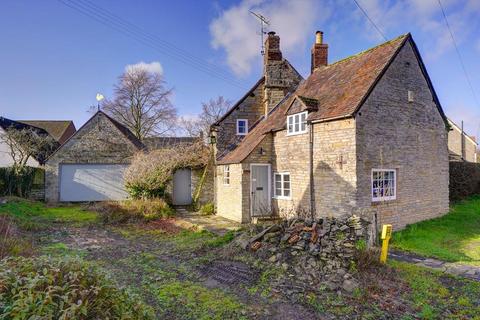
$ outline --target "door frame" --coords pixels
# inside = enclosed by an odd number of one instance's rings
[[[249,212],[250,220],[253,216],[253,201],[252,197],[253,181],[253,172],[252,167],[256,166],[260,166],[267,167],[268,169],[268,183],[267,181],[268,189],[268,201],[269,211],[273,210],[272,209],[272,202],[271,191],[272,187],[271,176],[272,172],[271,171],[271,164],[253,163],[251,163],[249,167],[250,169],[250,193],[249,197],[250,201],[250,214]]]

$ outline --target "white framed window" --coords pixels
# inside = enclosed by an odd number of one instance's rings
[[[396,169],[372,169],[372,201],[375,202],[381,201],[392,200],[396,199]]]
[[[284,199],[290,199],[291,197],[291,186],[290,173],[286,172],[284,173],[275,173],[274,176],[274,196],[275,198]]]
[[[239,135],[246,135],[248,132],[248,119],[237,119],[237,124],[236,126],[237,130],[236,134]]]
[[[225,165],[224,167],[223,176],[223,184],[225,185],[229,185],[230,183],[230,169],[229,165]]]
[[[307,123],[306,123],[308,112],[304,111],[306,112],[301,112],[296,114],[290,115],[287,118],[287,135],[293,135],[305,133],[307,132]]]

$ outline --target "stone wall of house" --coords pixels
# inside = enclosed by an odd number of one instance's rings
[[[194,198],[201,187],[200,192],[197,204],[201,206],[208,203],[213,203],[214,199],[214,171],[213,173],[214,168],[211,165],[206,168],[206,173],[204,168],[192,169],[192,198]],[[201,186],[202,177],[205,173],[205,177]]]
[[[452,126],[451,130],[448,133],[448,146],[449,152],[455,155],[457,159],[461,159],[462,155],[462,135],[459,129]],[[465,149],[465,161],[472,162],[476,162],[476,147],[477,149],[476,143],[472,142],[470,138],[464,137]]]
[[[297,135],[287,135],[287,129],[274,133],[273,145],[272,174],[272,196],[275,196],[275,182],[274,177],[275,173],[279,173],[286,172],[290,173],[291,197],[287,199],[273,197],[273,208],[275,213],[282,217],[290,217],[297,213],[310,209],[310,186],[309,149],[310,147],[309,142],[310,132]]]
[[[379,224],[390,223],[396,229],[400,229],[411,223],[439,216],[447,212],[449,208],[449,169],[447,143],[447,133],[444,122],[433,100],[432,94],[424,77],[411,45],[407,42],[361,108],[356,119],[357,141],[357,184],[358,188],[357,199],[359,208],[374,208],[377,214]],[[372,203],[371,186],[371,174],[373,168],[394,169],[397,175],[397,194],[395,200]],[[408,103],[408,90],[413,91],[414,101]]]
[[[224,175],[224,169],[225,165],[220,165],[216,166],[216,181],[215,185],[216,195],[216,211],[218,215],[239,222],[250,222],[244,218],[242,206],[243,202],[242,198],[243,196],[243,171],[242,164],[229,164],[230,172],[230,183],[226,186],[223,181]]]
[[[74,163],[111,164],[121,164],[130,163],[132,156],[137,150],[133,144],[102,114],[98,113],[96,117],[92,118],[79,132],[63,145],[47,162],[45,166],[45,198],[47,202],[55,202],[59,200],[59,172],[60,164],[65,163],[73,164]]]
[[[356,127],[354,119],[347,119],[313,124],[314,136],[314,142],[313,146],[314,154],[313,162],[315,214],[318,217],[338,217],[347,214],[351,214],[356,207],[356,140],[355,133]],[[305,154],[305,165],[309,162]]]
[[[222,155],[226,150],[233,149],[243,137],[236,134],[237,119],[247,119],[249,127],[253,126],[264,114],[263,98],[264,92],[264,83],[262,80],[258,85],[253,92],[242,101],[235,110],[228,115],[220,124],[217,128],[217,144],[216,142],[217,156]]]

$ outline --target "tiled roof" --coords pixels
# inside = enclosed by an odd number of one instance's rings
[[[147,148],[147,149],[152,150],[181,145],[190,144],[195,143],[193,142],[199,141],[200,137],[146,137],[143,142]]]
[[[313,105],[316,100],[318,110],[310,112],[308,120],[326,120],[353,115],[362,103],[402,46],[411,36],[406,34],[373,48],[314,71],[306,80],[302,81],[295,92],[287,97],[272,110],[266,120],[258,124],[243,140],[236,149],[226,155],[217,162],[221,164],[236,163],[243,161],[265,137],[270,132],[281,130],[285,128],[288,108],[297,96],[306,104]]]
[[[65,121],[59,120],[60,121],[52,120],[18,120],[18,122],[24,123],[36,127],[41,128],[45,130],[58,142],[62,144],[64,142],[75,132],[75,127],[72,121],[66,120]]]

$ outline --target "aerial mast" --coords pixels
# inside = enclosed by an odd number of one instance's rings
[[[261,29],[260,28],[261,42],[261,55],[264,55],[265,53],[264,42],[264,36],[267,32],[266,30],[266,26],[270,25],[270,24],[266,17],[265,17],[259,13],[254,12],[250,10],[249,12],[260,21]]]

